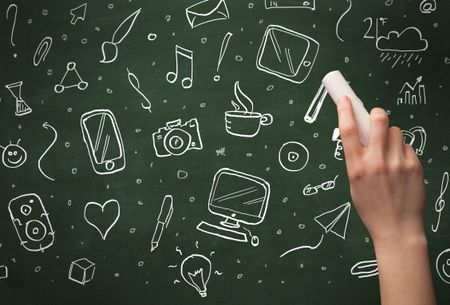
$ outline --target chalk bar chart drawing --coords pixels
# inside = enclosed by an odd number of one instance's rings
[[[414,84],[412,86],[409,82],[405,82],[400,91],[399,92],[399,96],[397,99],[397,105],[403,104],[414,105],[422,104],[426,104],[426,97],[425,86],[422,82],[422,75],[416,79]]]
[[[225,0],[204,0],[192,5],[185,9],[186,17],[191,28],[195,28],[202,25],[215,21],[228,20],[230,17],[227,5]]]

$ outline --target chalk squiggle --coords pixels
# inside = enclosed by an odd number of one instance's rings
[[[44,157],[47,153],[52,147],[55,143],[58,137],[56,129],[47,122],[46,122],[41,126],[47,129],[51,128],[54,133],[54,138],[50,145],[47,148],[42,154],[38,161],[38,168],[40,172],[41,172],[43,176],[52,181],[56,180],[55,179],[50,177],[46,174],[44,172],[41,167],[41,162]]]
[[[298,250],[305,249],[309,249],[314,250],[318,248],[322,242],[323,240],[324,235],[322,234],[321,238],[317,245],[313,246],[310,246],[308,245],[296,247],[289,250],[280,255],[280,259],[281,258],[290,253]]]
[[[351,0],[347,0],[348,3],[349,1],[349,6],[345,12],[341,15],[336,24],[336,35],[339,40],[343,42],[345,41],[339,36],[339,25],[344,16],[350,11],[352,6],[352,2]]]

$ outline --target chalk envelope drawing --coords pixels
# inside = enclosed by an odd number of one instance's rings
[[[8,208],[11,219],[22,246],[27,250],[33,252],[43,251],[53,245],[55,232],[52,227],[49,217],[40,197],[34,193],[29,193],[13,198],[9,203]]]
[[[422,82],[422,76],[416,78],[415,82],[412,86],[409,82],[405,82],[400,91],[399,92],[399,96],[397,99],[397,105],[402,104],[414,105],[421,104],[426,104],[426,95],[425,86]]]
[[[375,260],[367,260],[365,261],[361,261],[352,266],[351,270],[351,274],[356,276],[359,278],[364,278],[376,276],[378,275],[378,268],[377,261]]]
[[[300,171],[304,169],[308,163],[309,159],[309,150],[302,143],[295,141],[290,141],[283,144],[280,149],[278,155],[279,165],[280,163],[281,167],[287,171],[296,172]]]
[[[235,109],[234,111],[225,111],[225,128],[228,133],[235,136],[250,138],[256,136],[259,132],[261,126],[267,126],[272,124],[273,118],[271,114],[263,114],[253,111],[253,102],[241,89],[239,85],[239,81],[236,81],[234,85],[234,94],[237,102],[231,102]]]
[[[102,44],[101,49],[103,57],[100,61],[102,63],[110,63],[114,62],[117,58],[119,51],[118,46],[126,37],[129,33],[133,27],[136,20],[138,16],[142,9],[138,9],[121,22],[121,23],[116,29],[113,33],[111,41],[104,41]]]
[[[319,43],[311,37],[305,35],[278,25],[269,25],[266,29],[260,46],[257,53],[256,66],[260,71],[263,71],[294,83],[300,84],[307,79],[313,66],[319,50]]]
[[[155,152],[158,157],[181,156],[189,150],[199,150],[203,149],[203,146],[200,133],[199,126],[197,119],[194,118],[182,123],[181,119],[177,119],[172,121],[167,122],[165,127],[162,127],[152,134],[153,140],[153,145]]]
[[[83,114],[80,119],[80,123],[84,142],[85,142],[93,169],[98,174],[102,175],[111,174],[122,170],[125,168],[126,164],[125,152],[121,134],[114,114],[109,109],[95,109]]]
[[[428,46],[428,42],[427,39],[423,38],[420,30],[416,27],[406,27],[402,32],[395,31],[391,31],[385,36],[379,36],[376,40],[376,48],[381,51],[406,52],[421,52],[427,50]]]
[[[207,297],[207,285],[209,281],[211,273],[212,265],[210,259],[202,255],[198,254],[192,254],[183,260],[180,268],[180,272],[182,277],[185,282],[191,286],[198,292],[201,297]]]
[[[309,9],[314,11],[315,9],[315,0],[264,0],[266,9],[279,9],[300,8]]]
[[[94,263],[86,258],[81,258],[79,259],[71,262],[70,269],[69,267],[68,279],[69,279],[79,284],[84,285],[92,280],[95,272],[95,263]]]
[[[10,168],[17,168],[24,164],[27,159],[27,153],[19,144],[21,139],[19,139],[16,144],[10,143],[4,147],[0,145],[0,149],[2,149],[2,162],[5,167]]]
[[[263,179],[252,175],[227,168],[222,168],[214,176],[208,202],[208,209],[211,214],[226,218],[217,225],[203,221],[198,224],[197,229],[205,233],[229,240],[241,242],[248,242],[247,234],[241,230],[241,224],[252,225],[256,225],[262,223],[265,217],[270,197],[270,184]],[[244,231],[248,232],[251,238],[251,242],[253,246],[258,245],[259,241],[257,236],[251,235],[250,231],[244,227]]]
[[[188,89],[192,87],[193,83],[193,66],[194,54],[191,50],[175,45],[175,72],[170,71],[166,75],[166,80],[170,83],[174,83],[177,81],[180,71],[180,67],[179,69],[180,64],[184,67],[189,65],[188,72],[188,76],[182,78],[181,82],[183,89]],[[183,71],[184,73],[187,71]]]
[[[27,103],[23,100],[22,95],[22,89],[23,81],[20,81],[16,82],[5,85],[5,88],[7,88],[15,99],[16,104],[15,111],[15,115],[18,116],[23,116],[32,112],[32,111],[31,107],[27,105]]]
[[[416,126],[414,127],[413,127],[408,130],[403,130],[401,131],[404,139],[404,143],[411,145],[414,148],[417,155],[420,156],[423,154],[425,147],[427,138],[427,134],[425,130],[422,126]]]
[[[95,202],[89,202],[85,205],[84,212],[84,218],[88,224],[95,228],[100,234],[103,240],[106,240],[107,235],[117,222],[120,216],[120,206],[118,201],[114,199],[110,199],[102,204]]]
[[[210,22],[224,20],[228,20],[230,17],[227,5],[225,0],[204,0],[192,5],[185,9],[186,16],[189,24],[191,28],[194,28]]]
[[[437,272],[439,276],[442,281],[448,284],[450,284],[450,248],[443,251],[437,256],[435,265],[436,267]]]
[[[84,21],[85,19],[87,8],[87,3],[84,3],[70,10],[70,14],[72,17],[70,21],[70,22],[72,25],[76,25],[79,20]]]
[[[80,90],[85,90],[88,86],[88,82],[84,81],[81,77],[76,68],[76,63],[74,62],[68,62],[66,66],[66,70],[62,78],[59,83],[54,86],[54,91],[57,93],[62,93],[65,89],[77,87]],[[71,81],[70,82],[66,81],[66,79],[70,79]]]
[[[51,48],[52,44],[52,37],[47,36],[42,39],[37,48],[34,54],[33,58],[33,62],[34,66],[38,66],[40,63],[45,61],[47,55]]]

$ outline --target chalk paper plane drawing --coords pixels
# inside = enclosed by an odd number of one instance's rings
[[[144,102],[141,102],[141,105],[143,109],[148,110],[151,114],[151,103],[148,99],[140,90],[140,84],[139,80],[135,74],[129,71],[128,67],[127,69],[128,76],[128,80],[130,84],[137,93],[144,99],[145,103],[144,105]]]
[[[193,68],[194,54],[191,50],[175,45],[175,72],[168,72],[166,75],[166,80],[170,83],[175,83],[178,78],[180,70],[183,70],[184,73],[188,72],[187,76],[182,78],[181,84],[184,89],[188,89],[192,87],[193,83]],[[182,68],[179,68],[181,64]]]
[[[22,95],[22,87],[23,83],[22,81],[18,81],[18,82],[11,83],[4,86],[10,91],[10,92],[15,99],[16,104],[15,111],[15,115],[18,116],[23,116],[32,112],[32,111],[31,107],[27,105],[27,103],[23,100]]]
[[[34,193],[29,193],[13,198],[9,203],[8,208],[11,219],[22,246],[28,251],[35,252],[43,251],[53,245],[55,237],[55,233],[50,222],[49,215],[44,206],[40,197]]]
[[[80,123],[84,142],[85,142],[93,169],[99,175],[113,174],[124,169],[126,165],[125,151],[119,127],[116,119],[113,113],[107,109],[95,109],[83,114],[80,119]]]
[[[248,228],[241,229],[242,224],[249,225],[257,225],[263,222],[266,214],[270,196],[270,184],[263,179],[252,175],[227,168],[222,168],[214,176],[208,202],[208,209],[211,214],[225,218],[219,225],[213,224],[203,221],[197,225],[197,229],[205,233],[233,241],[241,242],[245,243],[250,241],[252,246],[259,246],[259,237],[252,234]],[[250,239],[246,236],[249,232]]]
[[[321,236],[320,240],[316,245],[312,246],[308,245],[304,245],[290,249],[280,255],[280,259],[281,258],[292,252],[297,251],[303,249],[309,249],[314,250],[318,248],[321,244],[323,240],[324,235],[330,232],[341,238],[345,240],[349,218],[351,206],[349,202],[343,204],[332,210],[327,211],[315,217],[314,220],[326,231]]]
[[[234,111],[225,111],[225,129],[228,134],[240,137],[250,138],[254,137],[258,134],[261,127],[271,125],[273,121],[272,115],[268,113],[262,114],[258,112],[254,112],[252,100],[240,89],[239,81],[236,81],[234,85],[234,94],[237,101],[236,102],[232,101],[231,102],[235,109]]]
[[[361,261],[352,266],[351,270],[351,274],[356,276],[359,278],[364,278],[376,276],[378,275],[378,268],[377,261],[375,260],[367,260],[365,261]]]
[[[5,265],[1,265],[0,268],[0,280],[3,279],[9,278],[8,277],[8,267]]]
[[[311,184],[307,184],[303,189],[303,195],[308,196],[310,196],[318,193],[319,191],[319,189],[321,189],[325,191],[330,190],[335,188],[336,179],[340,176],[338,175],[337,174],[333,180],[326,181],[320,184],[313,187],[312,188]]]
[[[205,24],[215,21],[228,20],[230,17],[227,5],[225,0],[204,0],[192,5],[185,9],[186,16],[189,24],[192,29]]]
[[[436,267],[437,272],[439,276],[442,281],[448,284],[450,284],[450,248],[443,251],[437,256],[435,265]]]
[[[151,242],[151,253],[158,247],[164,228],[167,228],[171,219],[173,212],[173,195],[166,195],[163,200],[157,220],[156,227],[155,227]]]
[[[33,65],[37,67],[40,63],[45,61],[47,55],[51,48],[52,44],[52,37],[47,36],[42,39],[37,48],[34,54],[33,59]]]
[[[55,128],[47,122],[45,122],[42,126],[45,130],[51,129],[53,133],[53,139],[49,146],[47,147],[38,160],[38,168],[42,175],[46,178],[52,181],[56,180],[55,179],[47,175],[42,169],[41,162],[44,157],[53,146],[55,144],[58,137],[58,134]]]
[[[123,42],[123,41],[129,33],[133,27],[136,20],[138,16],[142,9],[138,9],[126,18],[122,22],[116,29],[113,34],[111,41],[104,41],[101,47],[103,58],[99,61],[102,63],[110,63],[114,62],[117,58],[119,53],[118,45]]]
[[[15,46],[14,39],[14,35],[17,18],[18,8],[16,4],[13,3],[9,5],[6,12],[6,19],[9,20],[9,14],[10,10],[14,9],[14,17],[11,29],[10,36],[10,42],[12,46]]]
[[[400,91],[399,92],[399,96],[397,99],[397,105],[404,104],[411,105],[426,104],[426,97],[425,86],[422,82],[422,75],[421,77],[416,78],[415,82],[412,86],[409,82],[405,82]]]
[[[217,63],[216,72],[218,73],[221,64],[224,56],[226,52],[230,38],[232,37],[233,33],[229,32],[227,32],[223,37],[221,45],[218,59]],[[220,76],[219,74],[216,74],[213,78],[214,81],[218,81],[220,80]]]
[[[336,24],[335,30],[336,36],[341,42],[345,42],[344,41],[339,34],[339,26],[342,20],[347,13],[351,10],[352,6],[352,0],[346,0],[349,4],[348,3],[348,8],[342,13]]]
[[[84,3],[70,10],[71,19],[70,22],[72,25],[76,25],[78,21],[84,21],[85,19],[87,8],[87,3]]]
[[[62,93],[65,89],[77,87],[80,90],[85,90],[88,86],[88,82],[84,81],[81,77],[79,73],[76,68],[76,63],[74,62],[68,62],[66,66],[66,70],[62,78],[59,83],[54,86],[54,91],[57,93]]]
[[[304,169],[308,163],[309,159],[309,151],[306,146],[299,142],[295,141],[290,141],[283,144],[279,150],[278,157],[279,163],[284,170],[291,172],[296,172],[300,171]]]
[[[207,285],[209,281],[211,273],[212,265],[210,259],[200,254],[192,254],[183,260],[180,268],[180,272],[182,277],[185,282],[191,286],[198,292],[201,297],[207,297]]]
[[[435,226],[434,223],[431,227],[433,232],[437,232],[439,228],[441,217],[441,215],[446,203],[443,197],[447,190],[448,185],[449,181],[449,174],[448,172],[444,172],[441,182],[441,186],[440,190],[439,195],[435,202],[435,210],[438,215],[437,221]]]
[[[407,130],[403,130],[401,131],[403,136],[404,142],[405,143],[410,145],[414,148],[417,155],[420,156],[423,154],[425,147],[427,138],[427,134],[425,130],[422,126],[415,126]]]
[[[332,141],[335,142],[336,142],[334,154],[334,159],[342,161],[343,159],[343,147],[342,142],[340,138],[340,133],[338,127],[334,128],[332,136]]]
[[[315,10],[315,0],[264,0],[266,9],[291,9],[296,8],[309,9],[313,11]]]
[[[93,279],[95,271],[95,263],[94,263],[86,258],[81,258],[74,261],[72,261],[69,269],[68,278],[69,279],[79,284],[84,285],[88,282],[89,282]]]
[[[194,118],[182,123],[181,119],[177,119],[172,121],[167,122],[165,127],[162,127],[152,134],[153,140],[153,145],[156,155],[160,157],[179,156],[184,154],[189,150],[202,150],[203,146],[197,119]]]
[[[304,117],[304,121],[311,124],[311,123],[315,122],[320,111],[324,101],[328,93],[323,84],[321,84],[308,109],[307,112]]]
[[[422,0],[419,6],[420,12],[424,14],[430,14],[436,10],[436,0]]]
[[[10,168],[17,168],[24,164],[27,159],[27,153],[24,148],[19,145],[21,139],[19,139],[16,144],[11,143],[11,141],[8,145],[4,146],[0,145],[0,149],[2,149],[2,162],[5,167]]]
[[[88,224],[95,228],[100,234],[103,240],[106,240],[108,234],[117,222],[120,216],[120,205],[118,201],[114,199],[110,199],[102,204],[95,202],[89,202],[85,205],[84,212],[84,218]]]
[[[266,29],[260,46],[257,53],[256,66],[259,70],[276,76],[294,83],[301,84],[307,79],[313,66],[319,50],[319,43],[311,37],[305,35],[278,25],[269,25]]]

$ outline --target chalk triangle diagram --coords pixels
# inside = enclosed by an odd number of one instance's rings
[[[332,210],[323,213],[315,217],[314,219],[319,225],[323,227],[326,233],[331,232],[345,240],[347,226],[348,222],[350,213],[350,208],[351,206],[349,202],[343,204]]]

